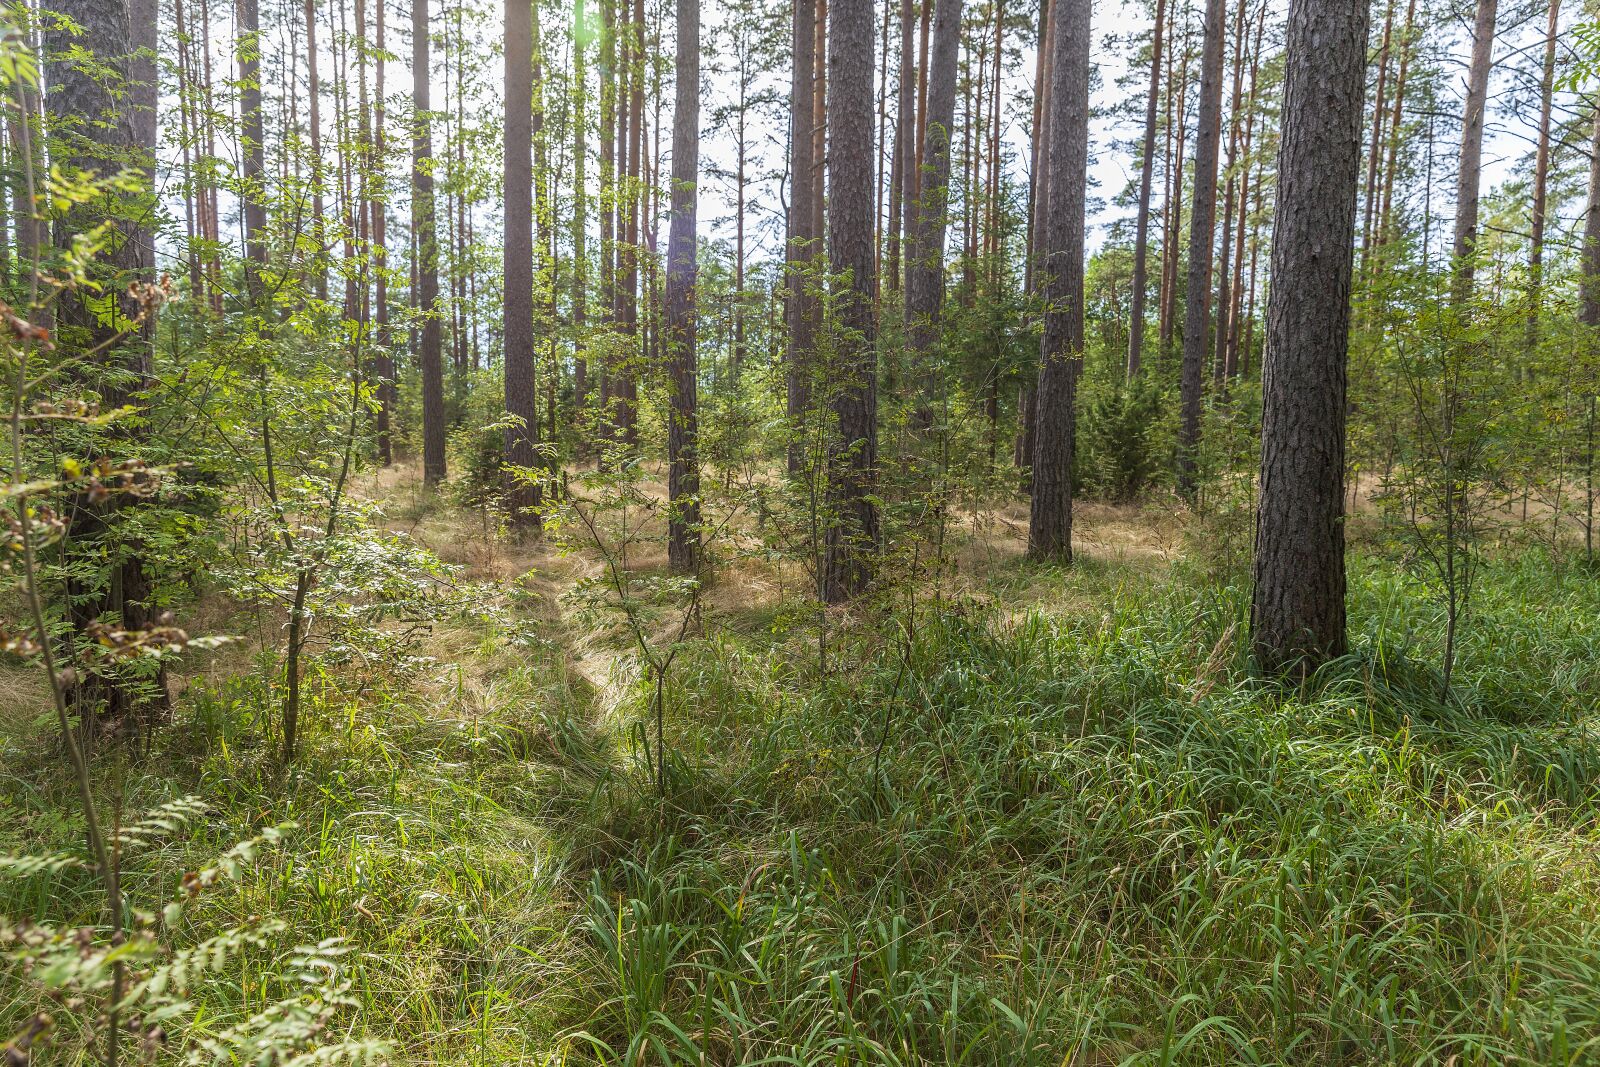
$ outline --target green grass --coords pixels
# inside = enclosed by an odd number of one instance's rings
[[[447,684],[322,689],[306,759],[287,782],[275,777],[261,741],[259,685],[243,681],[192,697],[147,762],[105,761],[108,792],[119,778],[129,812],[192,791],[215,807],[200,831],[133,870],[135,892],[157,897],[185,869],[262,825],[293,818],[301,829],[251,877],[198,903],[187,936],[253,913],[282,916],[298,941],[348,936],[362,1011],[348,1025],[391,1042],[405,1063],[896,1064],[1583,1063],[1600,1061],[1600,752],[1591,736],[1600,689],[1600,582],[1531,554],[1486,569],[1451,700],[1438,695],[1436,612],[1413,584],[1376,558],[1352,563],[1352,655],[1290,690],[1251,677],[1244,652],[1246,594],[1183,568],[1088,563],[1069,572],[1002,569],[983,597],[906,616],[909,657],[893,630],[852,632],[837,653],[848,668],[820,680],[800,638],[733,624],[685,647],[669,686],[669,777],[660,798],[630,730],[606,731],[597,696],[569,670],[569,625],[551,617],[514,626],[480,622],[469,655],[491,683],[470,702]],[[58,847],[74,839],[73,805],[46,738],[21,728],[6,741],[0,852]],[[0,913],[92,917],[93,888],[69,873],[61,885],[7,885]],[[217,974],[195,996],[209,1026],[260,1006],[249,967]],[[32,1002],[21,988],[0,994],[7,1024]],[[628,694],[623,722],[644,717],[644,691]]]

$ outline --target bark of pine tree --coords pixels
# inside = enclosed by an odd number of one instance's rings
[[[1307,669],[1345,652],[1344,471],[1349,302],[1359,175],[1369,14],[1367,0],[1293,0],[1289,14],[1282,128],[1277,165],[1278,182],[1264,368],[1261,478],[1256,529],[1251,625],[1254,654],[1266,670]]]
[[[534,325],[533,168],[532,147],[534,98],[532,0],[505,0],[505,86],[503,315],[503,360],[505,405],[513,423],[504,430],[504,455],[508,469],[505,490],[508,511],[515,526],[525,529],[538,526],[534,510],[541,502],[540,486],[530,475],[541,465],[536,448],[539,425]]]
[[[1561,0],[1549,0],[1547,26],[1540,87],[1540,116],[1535,161],[1530,224],[1528,316],[1526,330],[1526,348],[1530,358],[1537,348],[1540,334],[1540,305],[1543,295],[1543,259],[1550,150],[1550,137],[1558,23]]]
[[[312,200],[311,228],[313,253],[312,273],[313,291],[319,300],[327,300],[326,241],[323,160],[321,136],[319,57],[317,42],[315,0],[305,0],[303,10],[307,40],[307,68],[309,143],[311,152],[310,177]]]
[[[1453,277],[1452,298],[1459,305],[1471,295],[1476,255],[1483,144],[1488,88],[1497,11],[1497,0],[1477,0],[1464,108],[1462,141],[1457,180],[1456,213],[1453,240]]]
[[[112,87],[116,75],[132,80],[135,38],[147,40],[153,30],[149,26],[132,27],[131,8],[118,0],[63,0],[50,7],[82,35],[51,21],[42,35],[46,58],[65,56],[71,48],[89,51],[95,64],[57,58],[47,66],[49,127],[54,134],[51,165],[111,176],[128,167],[148,174],[153,169],[154,125],[134,112]],[[69,623],[79,644],[92,622],[105,622],[131,631],[148,627],[152,618],[151,585],[137,544],[106,545],[115,535],[113,513],[126,502],[115,498],[97,502],[81,494],[72,500],[65,599]],[[110,316],[100,315],[78,291],[69,289],[57,300],[57,346],[70,352],[100,350],[95,365],[75,372],[89,377],[106,411],[125,405],[151,384],[151,345],[143,330],[119,340],[121,328]],[[66,249],[75,239],[109,220],[121,234],[91,265],[93,279],[119,302],[121,314],[132,320],[140,313],[139,303],[128,293],[131,283],[148,281],[152,272],[151,245],[142,221],[145,197],[112,194],[110,200],[73,206],[54,221],[54,244]],[[67,693],[91,733],[97,716],[114,721],[135,712],[150,714],[167,706],[164,674],[158,674],[149,700],[142,688],[119,674],[83,671]],[[131,98],[149,103],[148,88],[140,86]],[[153,9],[139,8],[140,18],[154,18]],[[117,560],[101,574],[106,556]],[[93,69],[103,63],[114,75]],[[139,435],[139,429],[115,431]]]
[[[573,332],[573,403],[580,411],[586,404],[589,390],[587,342],[587,309],[588,255],[587,251],[588,191],[586,186],[588,101],[587,71],[588,31],[584,0],[575,0],[573,19],[573,47],[572,126],[574,142],[573,209],[571,224],[571,239],[573,251],[573,274],[571,284],[571,313]]]
[[[386,0],[375,0],[376,46],[374,108],[374,148],[375,158],[371,180],[372,200],[370,207],[374,263],[375,366],[379,382],[377,393],[376,434],[380,463],[386,467],[393,463],[392,418],[396,387],[394,380],[395,370],[392,348],[393,340],[389,314],[387,218],[388,186],[386,73]]]
[[[828,243],[832,271],[846,277],[835,297],[837,334],[833,405],[837,426],[829,457],[829,504],[831,513],[827,537],[823,591],[826,602],[839,603],[866,591],[880,537],[878,510],[875,502],[877,453],[876,362],[873,297],[873,8],[870,0],[833,0],[829,13],[828,124],[827,185],[829,212]]]
[[[258,305],[265,298],[263,272],[267,261],[265,187],[265,140],[260,79],[260,33],[258,0],[238,0],[237,10],[238,24],[237,52],[240,84],[241,140],[240,148],[241,206],[245,243],[247,292],[252,303]]]
[[[1131,283],[1131,311],[1126,374],[1131,381],[1141,371],[1147,287],[1148,237],[1158,109],[1160,96],[1166,7],[1166,0],[1157,0],[1152,44],[1150,77],[1146,108],[1136,225],[1133,272]]]
[[[927,122],[924,128],[921,153],[922,163],[914,220],[906,251],[905,327],[910,368],[920,384],[916,424],[924,428],[932,425],[939,370],[933,364],[944,294],[944,246],[948,214],[951,165],[951,132],[953,127],[962,16],[962,0],[936,0],[932,49],[929,57]]]
[[[679,572],[694,572],[699,566],[700,544],[696,329],[697,239],[696,213],[699,152],[699,83],[700,23],[699,0],[678,0],[672,151],[671,211],[665,289],[665,336],[671,388],[668,431],[668,552],[670,565]]]
[[[430,64],[428,0],[412,0],[413,139],[412,207],[416,276],[416,308],[422,320],[418,339],[422,386],[424,483],[432,487],[446,478],[446,421],[437,265],[438,255],[434,199],[433,156],[430,111]]]
[[[1028,550],[1031,558],[1068,563],[1072,557],[1072,478],[1075,442],[1074,393],[1084,346],[1084,255],[1089,105],[1089,68],[1092,0],[1055,0],[1059,6],[1052,44],[1047,166],[1048,209],[1037,281],[1045,306],[1036,407]]]
[[[1222,96],[1222,74],[1225,26],[1225,0],[1207,0],[1203,35],[1188,256],[1180,388],[1180,415],[1177,459],[1179,495],[1192,502],[1197,497],[1202,395],[1211,342],[1211,301]]]
[[[916,75],[914,56],[914,30],[915,22],[913,0],[900,0],[899,68],[894,148],[891,161],[887,254],[886,283],[891,291],[899,291],[901,283],[903,237],[910,232],[912,216],[905,195],[908,170],[916,156],[912,144],[915,123]]]
[[[812,131],[816,12],[814,0],[795,0],[793,10],[793,59],[790,94],[790,194],[788,207],[786,252],[788,341],[785,362],[787,389],[786,412],[795,436],[787,448],[788,473],[798,475],[805,465],[806,449],[800,429],[810,404],[810,359],[813,343],[813,303],[806,290],[808,283],[806,268],[814,256],[817,234],[813,227],[813,202],[814,164]]]

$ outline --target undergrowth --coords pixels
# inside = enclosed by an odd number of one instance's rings
[[[581,634],[548,601],[479,619],[425,683],[316,684],[305,758],[284,778],[263,742],[257,682],[194,686],[147,759],[100,754],[107,802],[132,813],[194,793],[209,810],[129,868],[130,896],[169,893],[203,858],[274,825],[296,825],[252,869],[189,905],[177,948],[258,915],[282,920],[284,946],[344,939],[352,1038],[386,1041],[396,1062],[733,1064],[1584,1063],[1600,1058],[1600,865],[1596,859],[1600,757],[1591,734],[1600,679],[1600,585],[1534,553],[1498,561],[1485,573],[1449,702],[1439,699],[1437,620],[1406,577],[1372,557],[1352,565],[1352,654],[1292,688],[1262,682],[1247,669],[1245,593],[1188,568],[1088,561],[1069,572],[1005,565],[969,596],[847,633],[826,679],[794,636],[715,617],[680,653],[665,707],[670,752],[661,793],[629,727],[651,707],[644,685],[623,686],[621,706],[573,667]],[[51,770],[51,741],[24,722],[5,736],[0,853],[48,852],[79,840],[69,790]],[[95,910],[90,883],[70,870],[0,881],[0,912],[68,923]],[[200,977],[188,994],[212,1031],[238,1023],[270,996],[246,958]],[[6,982],[0,1022],[13,1028],[51,998],[35,982]],[[60,1024],[48,1062],[78,1062],[84,1045]]]

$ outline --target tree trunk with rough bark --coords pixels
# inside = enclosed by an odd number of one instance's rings
[[[836,604],[866,591],[881,536],[875,494],[877,455],[877,376],[873,297],[873,10],[870,0],[833,0],[828,19],[829,61],[827,184],[829,213],[828,244],[832,271],[847,278],[835,296],[837,341],[833,404],[837,425],[829,456],[829,523],[823,581],[824,600]]]
[[[1478,0],[1474,25],[1464,107],[1462,141],[1457,180],[1456,212],[1453,239],[1454,275],[1452,298],[1457,304],[1465,302],[1472,292],[1476,253],[1483,146],[1488,88],[1497,13],[1497,0]]]
[[[446,421],[437,265],[438,255],[434,198],[433,158],[430,111],[430,64],[428,0],[412,0],[413,137],[412,212],[417,281],[416,306],[421,319],[419,343],[423,401],[423,471],[425,484],[435,486],[446,478]]]
[[[1178,487],[1180,495],[1192,502],[1197,496],[1202,397],[1206,366],[1211,347],[1211,291],[1222,94],[1222,67],[1225,24],[1225,0],[1207,0],[1203,37],[1187,271],[1180,390],[1180,416],[1178,452]]]
[[[678,0],[672,151],[671,211],[665,289],[665,337],[671,389],[668,432],[668,552],[670,565],[679,572],[694,572],[700,563],[700,532],[696,334],[697,232],[696,217],[699,152],[700,44],[700,0]]]
[[[1060,5],[1052,40],[1047,177],[1049,212],[1044,228],[1043,252],[1037,269],[1039,286],[1045,304],[1037,397],[1029,530],[1029,554],[1032,559],[1071,562],[1072,484],[1075,442],[1074,396],[1078,367],[1084,351],[1084,270],[1091,15],[1091,0],[1055,0]]]
[[[536,449],[539,425],[534,326],[533,169],[532,147],[534,99],[532,5],[530,0],[505,0],[505,74],[503,300],[503,368],[506,411],[518,425],[508,425],[504,432],[504,457],[509,469],[506,476],[506,501],[512,525],[525,529],[539,525],[534,509],[541,503],[540,485],[529,474],[542,465]]]
[[[1160,97],[1166,6],[1166,0],[1157,0],[1151,57],[1151,67],[1145,117],[1136,226],[1133,272],[1131,284],[1131,305],[1129,339],[1126,373],[1130,380],[1141,371],[1145,316],[1150,208],[1158,111]]]
[[[951,160],[951,133],[954,117],[963,0],[937,0],[928,75],[928,110],[920,155],[923,160],[913,226],[910,232],[906,256],[905,327],[910,369],[920,383],[916,423],[923,427],[931,425],[938,370],[929,366],[937,339],[944,292],[944,246],[948,213]]]
[[[1271,265],[1272,288],[1264,369],[1261,478],[1257,517],[1251,621],[1253,650],[1268,671],[1307,670],[1346,651],[1343,493],[1349,304],[1360,159],[1369,14],[1367,0],[1292,0],[1288,22],[1287,55]]]
[[[807,267],[815,253],[816,232],[813,227],[813,201],[814,165],[812,128],[816,30],[815,0],[795,0],[793,11],[793,59],[790,95],[790,194],[788,208],[786,254],[788,296],[785,309],[788,328],[786,359],[786,413],[798,438],[789,443],[787,459],[789,474],[796,475],[804,468],[806,448],[798,433],[810,404],[810,358],[813,346],[814,304],[807,292]]]

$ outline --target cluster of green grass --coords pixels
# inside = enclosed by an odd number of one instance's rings
[[[129,808],[192,790],[217,806],[204,835],[151,862],[144,876],[157,881],[262,822],[298,821],[290,848],[193,915],[280,914],[301,940],[348,936],[365,1011],[352,1024],[392,1041],[402,1062],[797,1063],[1582,1063],[1600,1059],[1600,756],[1590,735],[1600,691],[1600,582],[1531,554],[1486,569],[1453,694],[1438,693],[1436,614],[1412,583],[1381,560],[1357,559],[1352,572],[1354,652],[1295,688],[1265,684],[1247,669],[1244,592],[1184,571],[1084,562],[1071,571],[1002,570],[982,601],[945,603],[848,636],[828,679],[785,638],[716,626],[681,652],[667,688],[668,775],[660,793],[631,733],[605,730],[597,695],[570,674],[560,621],[483,625],[469,656],[494,667],[491,707],[466,717],[448,690],[377,686],[357,700],[325,688],[307,758],[287,781],[273,773],[252,718],[260,689],[245,682],[194,697],[151,761],[126,767]],[[4,786],[7,809],[24,812],[0,852],[70,836],[69,795],[48,773],[11,771]],[[199,993],[203,1023],[250,1010],[250,973],[224,975]],[[93,907],[87,884],[80,894],[0,901],[0,909]],[[45,742],[12,738],[9,765],[38,766],[20,757]],[[644,719],[649,700],[641,685],[620,718]]]

